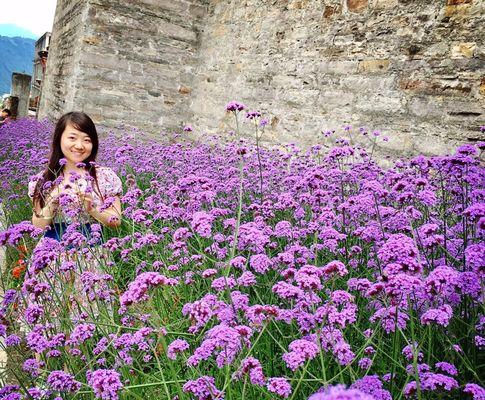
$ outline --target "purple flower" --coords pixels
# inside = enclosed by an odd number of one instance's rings
[[[28,373],[34,378],[38,377],[40,375],[41,369],[44,365],[43,362],[37,361],[36,359],[32,358],[24,361],[22,368],[23,370],[24,371]]]
[[[38,321],[44,314],[44,307],[40,304],[32,303],[34,304],[30,304],[24,312],[24,316],[27,323],[31,325],[33,325],[38,322]]]
[[[418,261],[418,256],[419,252],[414,243],[412,238],[403,234],[392,234],[389,238],[378,251],[378,256],[381,261],[386,264],[392,263],[396,263],[401,265],[405,271],[414,272],[420,272],[421,267]]]
[[[232,101],[228,103],[227,103],[225,107],[226,111],[233,112],[238,112],[243,110],[247,107],[245,105],[236,101]]]
[[[257,118],[261,116],[261,113],[257,111],[250,111],[246,113],[246,118],[251,120]],[[227,107],[226,105],[226,109],[227,111]]]
[[[340,385],[330,386],[325,388],[321,391],[314,394],[310,396],[308,400],[376,400],[376,398],[357,389],[350,388],[346,390],[345,385],[338,384]]]
[[[444,327],[448,326],[450,320],[453,314],[452,308],[447,304],[435,309],[430,309],[422,315],[420,320],[423,325],[428,325],[433,322]]]
[[[267,272],[273,265],[273,263],[269,257],[265,254],[255,254],[257,255],[252,255],[250,258],[249,264],[252,269],[256,272],[260,274],[263,274]]]
[[[5,346],[9,347],[16,346],[20,345],[21,341],[21,338],[13,333],[5,338]]]
[[[452,364],[445,362],[439,362],[435,364],[435,367],[448,374],[454,376],[458,375],[458,372],[456,367]]]
[[[220,324],[209,330],[206,334],[202,343],[195,351],[193,355],[188,358],[187,365],[196,366],[203,360],[210,358],[213,354],[216,355],[216,361],[218,368],[223,368],[224,365],[230,365],[234,360],[245,344],[249,344],[248,337],[252,334],[252,330],[244,326],[231,327],[224,324]]]
[[[176,339],[168,346],[167,351],[167,357],[170,359],[175,360],[177,356],[177,354],[189,349],[190,346],[189,346],[188,342],[182,339]]]
[[[376,400],[392,400],[391,393],[383,388],[382,382],[377,375],[369,375],[355,381],[350,387],[351,389],[355,389],[359,390],[364,393],[372,396]]]
[[[249,271],[245,271],[237,280],[237,284],[244,287],[248,287],[252,286],[256,284],[256,278],[253,273]]]
[[[186,382],[183,386],[183,391],[192,394],[198,400],[215,400],[217,399],[222,400],[224,397],[224,393],[217,389],[215,385],[215,381],[213,377],[207,376],[203,376],[195,380],[190,380]]]
[[[474,383],[467,383],[464,388],[463,392],[469,394],[473,396],[473,400],[485,400],[485,389],[479,385]]]
[[[358,361],[358,365],[360,369],[366,370],[370,369],[370,368],[372,365],[372,361],[370,358],[364,357]]]
[[[246,262],[246,258],[241,256],[237,256],[230,261],[230,265],[233,267],[240,269],[244,269]]]
[[[282,358],[285,362],[288,368],[294,371],[305,363],[305,361],[310,360],[316,357],[319,353],[319,349],[317,345],[313,342],[303,339],[299,339],[294,341],[290,343],[289,348],[290,352],[283,354]]]
[[[79,346],[94,335],[95,329],[95,325],[87,323],[85,324],[80,324],[76,326],[71,333],[69,340],[65,343],[70,346]]]
[[[75,392],[79,390],[81,386],[81,383],[75,380],[73,376],[63,371],[57,370],[56,371],[52,371],[49,375],[47,379],[47,384],[53,389],[57,391],[64,392]]]
[[[123,385],[120,379],[120,374],[114,370],[108,369],[100,369],[93,371],[87,371],[86,375],[88,383],[93,390],[97,398],[105,400],[118,400],[118,392],[123,386]]]
[[[276,394],[280,396],[280,397],[287,398],[289,397],[292,391],[291,385],[289,383],[285,378],[277,377],[273,378],[269,378],[267,383],[267,387],[268,391],[269,391]]]
[[[253,357],[249,357],[242,360],[240,368],[238,370],[234,375],[236,379],[240,380],[244,374],[249,374],[250,382],[255,385],[264,386],[265,384],[265,379],[263,371],[261,364],[259,360]]]
[[[335,260],[330,262],[323,267],[323,271],[325,275],[329,277],[334,274],[340,276],[344,276],[349,273],[348,272],[347,268],[345,266],[342,262]]]
[[[17,297],[17,293],[19,293],[14,289],[9,289],[5,291],[2,303],[5,307],[15,302]]]
[[[6,385],[1,388],[0,389],[0,399],[3,400],[23,400],[24,397],[19,393],[16,391],[20,390],[20,386],[16,385]]]
[[[422,391],[432,391],[443,390],[450,391],[459,387],[458,382],[454,378],[443,375],[430,372],[419,373],[420,383],[420,387]],[[404,389],[404,393],[407,397],[415,393],[417,389],[417,385],[415,381],[409,382]]]
[[[201,212],[195,212],[192,217],[191,226],[194,231],[203,237],[209,238],[211,235],[212,224],[213,220],[213,216],[205,212],[199,211]]]
[[[148,290],[153,287],[162,286],[174,286],[178,283],[176,279],[169,278],[156,272],[144,272],[137,276],[135,280],[129,284],[128,288],[120,297],[120,302],[121,306],[120,312],[126,312],[126,306],[148,300]]]

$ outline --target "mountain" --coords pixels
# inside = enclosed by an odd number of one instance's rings
[[[20,37],[32,39],[38,39],[39,36],[35,34],[28,30],[13,24],[0,24],[0,36],[16,37]]]
[[[10,93],[11,87],[11,78],[12,72],[23,72],[32,75],[35,43],[34,39],[18,37],[12,37],[0,36],[0,52],[2,55],[0,58],[0,95],[6,93]]]

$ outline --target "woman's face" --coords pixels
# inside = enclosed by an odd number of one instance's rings
[[[69,123],[67,123],[66,127],[63,133],[62,132],[60,143],[62,152],[68,163],[75,164],[83,161],[90,156],[93,146],[91,139],[87,134],[77,129]]]

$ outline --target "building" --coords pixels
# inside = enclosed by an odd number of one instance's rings
[[[244,0],[142,0],[134,2],[127,0],[58,0],[39,114],[54,119],[66,111],[83,110],[91,115],[98,124],[110,127],[122,123],[140,128],[153,137],[191,123],[198,132],[214,132],[230,129],[232,121],[223,110],[229,100],[238,100],[270,117],[265,139],[275,143],[295,142],[305,146],[323,142],[322,132],[348,124],[388,133],[391,139],[377,149],[383,154],[442,154],[452,151],[458,143],[481,140],[479,126],[485,124],[485,14],[482,0]]]
[[[42,82],[44,78],[45,71],[51,36],[51,32],[46,32],[37,40],[35,44],[34,59],[34,63],[31,88],[30,105],[30,109],[37,109],[40,99]]]

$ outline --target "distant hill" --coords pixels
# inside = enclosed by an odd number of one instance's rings
[[[23,72],[32,75],[35,43],[34,39],[18,37],[12,37],[0,36],[0,50],[1,54],[0,61],[0,95],[6,93],[10,93],[11,85],[11,76],[12,72]]]
[[[39,36],[26,29],[13,24],[0,24],[0,36],[15,37],[20,37],[32,39],[38,39]]]

